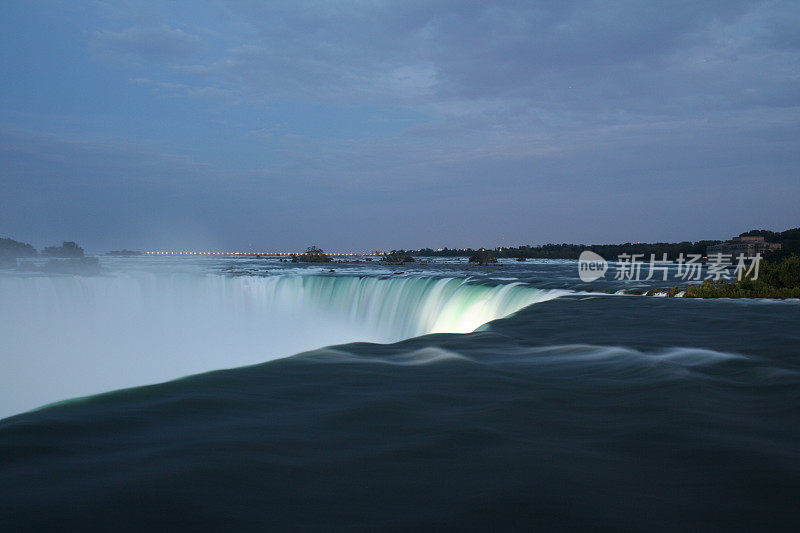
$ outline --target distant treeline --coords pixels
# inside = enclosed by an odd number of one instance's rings
[[[61,258],[80,259],[84,258],[84,250],[74,242],[63,242],[61,246],[50,246],[43,249],[41,254],[30,244],[21,242],[8,238],[0,238],[0,267],[7,268],[14,268],[17,264],[17,259],[22,258],[30,258],[40,256],[51,258]]]
[[[0,257],[7,259],[11,259],[35,257],[40,256],[58,258],[80,258],[84,257],[84,250],[74,242],[70,241],[64,241],[61,246],[49,246],[44,248],[40,254],[32,245],[14,240],[9,238],[0,238]]]
[[[0,268],[14,268],[28,272],[38,272],[85,275],[97,275],[101,269],[99,261],[96,257],[85,257],[84,250],[73,241],[64,241],[61,246],[53,246],[45,247],[40,254],[32,245],[7,238],[0,238]],[[48,257],[46,264],[38,265],[30,263],[19,264],[16,259],[39,257]]]
[[[650,254],[654,254],[660,260],[665,252],[669,259],[674,259],[680,254],[699,254],[704,255],[707,246],[723,242],[716,240],[674,243],[632,243],[595,245],[573,244],[547,244],[538,246],[526,245],[515,247],[499,247],[491,250],[495,258],[514,258],[577,259],[583,250],[590,250],[608,259],[615,258],[622,254],[641,254],[649,259]],[[424,249],[419,251],[415,255],[430,257],[435,256],[450,257],[470,257],[474,256],[483,249],[474,250],[470,248],[464,249],[451,249],[445,248],[441,250]]]
[[[652,253],[660,260],[665,253],[671,261],[681,255],[697,254],[706,255],[706,247],[724,242],[719,240],[702,240],[693,242],[687,241],[676,243],[635,243],[613,244],[546,244],[537,246],[529,245],[514,247],[498,247],[490,250],[496,258],[512,258],[577,259],[582,251],[590,250],[610,260],[624,254],[639,254],[648,259]],[[769,242],[780,242],[783,250],[769,254],[775,259],[789,256],[793,253],[800,253],[800,227],[780,232],[765,230],[751,230],[739,236],[761,235]],[[403,254],[408,253],[425,257],[472,257],[483,249],[464,248],[466,249],[448,248],[437,250],[427,248],[415,251],[395,250],[391,253]]]
[[[0,258],[14,259],[28,257],[35,257],[38,255],[37,251],[31,244],[19,242],[9,238],[0,238]]]
[[[766,260],[761,261],[759,272],[757,279],[752,279],[752,275],[746,276],[741,280],[729,281],[720,280],[715,283],[710,280],[705,280],[702,284],[686,287],[685,297],[702,298],[800,298],[800,256],[795,254],[779,257],[771,253]],[[674,287],[668,294],[673,295],[681,289]]]
[[[764,256],[772,261],[779,261],[788,258],[793,255],[800,254],[800,228],[794,228],[779,232],[775,232],[768,230],[751,230],[740,235],[741,236],[761,236],[765,237],[765,241],[775,243],[781,243],[782,247],[781,250],[770,252]]]
[[[739,235],[742,236],[763,236],[767,242],[780,243],[784,243],[788,241],[800,241],[800,228],[794,228],[780,232],[776,232],[768,230],[751,230]]]

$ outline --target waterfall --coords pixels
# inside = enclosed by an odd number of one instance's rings
[[[0,417],[62,399],[172,379],[199,372],[252,364],[328,345],[359,341],[387,343],[430,333],[467,333],[489,321],[509,315],[533,303],[558,297],[563,291],[540,290],[517,284],[491,286],[472,283],[462,278],[299,275],[241,276],[128,272],[95,277],[51,276],[0,276]]]

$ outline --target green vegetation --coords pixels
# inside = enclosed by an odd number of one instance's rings
[[[70,242],[64,241],[60,247],[51,246],[43,248],[42,255],[50,257],[65,258],[80,258],[84,257],[84,250],[74,242],[68,241]]]
[[[710,280],[705,280],[702,284],[689,286],[686,290],[685,297],[700,298],[800,298],[800,256],[794,254],[777,260],[772,257],[768,260],[762,260],[760,265],[758,278],[754,280],[748,277],[741,280],[730,282],[720,280],[715,283]]]
[[[634,243],[593,245],[577,244],[547,244],[538,246],[526,245],[515,247],[499,247],[490,251],[497,258],[519,258],[528,259],[532,258],[549,259],[577,259],[582,251],[590,250],[606,258],[615,258],[622,254],[639,254],[648,259],[652,253],[660,260],[665,252],[670,260],[676,259],[682,252],[684,255],[695,254],[705,255],[707,246],[723,242],[718,240],[702,240],[704,241],[673,243]],[[439,251],[426,248],[418,251],[416,255],[427,257],[435,256],[448,257],[471,257],[481,250],[467,249],[453,249],[445,248]]]
[[[481,249],[469,257],[469,263],[476,263],[482,266],[486,266],[490,264],[494,264],[498,262],[494,255],[489,250]]]
[[[528,259],[532,258],[549,259],[577,259],[582,251],[590,250],[610,260],[624,254],[638,254],[647,259],[653,254],[659,260],[666,254],[668,260],[676,260],[681,253],[685,256],[696,254],[705,256],[707,247],[724,242],[719,240],[701,240],[699,241],[685,241],[677,243],[634,243],[612,244],[555,244],[551,243],[537,246],[525,245],[514,247],[499,247],[490,251],[497,258],[511,258]],[[768,259],[777,260],[795,254],[800,254],[800,227],[780,232],[765,230],[751,230],[740,235],[743,236],[764,236],[767,242],[782,243],[782,250],[770,253]],[[440,250],[425,248],[414,252],[415,255],[425,257],[472,257],[479,251],[470,248],[460,249],[444,248]]]
[[[795,228],[780,232],[773,232],[765,230],[752,230],[741,235],[743,236],[750,235],[760,235],[764,236],[767,242],[774,242],[781,243],[782,247],[780,250],[769,252],[765,257],[771,261],[778,261],[789,257],[796,254],[800,256],[800,228]]]
[[[63,242],[61,247],[50,246],[44,249],[41,255],[51,258],[43,265],[38,265],[32,262],[17,264],[17,258],[31,258],[40,256],[32,245],[19,242],[9,238],[0,238],[0,267],[13,268],[28,272],[42,272],[62,274],[85,275],[97,275],[101,269],[99,261],[96,257],[84,257],[84,250],[74,242]]]
[[[36,257],[38,254],[35,248],[31,244],[24,243],[8,238],[0,238],[0,267],[15,267],[17,258]]]
[[[36,249],[31,245],[27,243],[23,243],[9,238],[0,238],[0,253],[16,258],[23,257],[34,257],[38,255]]]
[[[403,250],[392,250],[392,251],[382,256],[381,261],[382,261],[388,264],[393,264],[397,265],[401,264],[415,261],[410,252],[407,252]]]
[[[292,262],[304,262],[325,263],[333,261],[323,250],[315,246],[311,246],[307,248],[307,252],[298,256],[293,254],[292,258]]]
[[[708,279],[699,285],[691,285],[686,290],[685,296],[696,298],[800,298],[800,228],[794,228],[781,232],[775,232],[767,230],[753,230],[740,234],[740,236],[763,236],[767,242],[780,243],[782,249],[766,253],[760,264],[758,279],[750,277],[730,282],[720,280],[715,283]]]

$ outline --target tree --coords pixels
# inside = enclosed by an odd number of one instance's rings
[[[403,250],[392,250],[390,253],[386,254],[382,257],[382,261],[391,264],[401,264],[415,261],[411,254]]]
[[[15,267],[17,258],[30,257],[35,257],[37,253],[36,249],[30,244],[19,242],[9,238],[0,238],[0,265]]]
[[[482,266],[486,266],[490,264],[494,264],[498,262],[497,260],[489,250],[481,249],[471,256],[470,255],[469,262],[472,263],[477,263]]]
[[[306,253],[302,254],[299,259],[300,261],[309,262],[330,262],[333,260],[326,254],[325,254],[324,250],[315,246],[311,246],[307,248]]]
[[[42,254],[49,257],[68,258],[79,258],[84,257],[84,250],[74,242],[70,241],[64,241],[61,247],[50,246],[43,249]]]

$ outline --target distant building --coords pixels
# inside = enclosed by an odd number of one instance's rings
[[[707,247],[707,256],[714,254],[730,254],[733,258],[737,257],[741,254],[748,258],[753,257],[757,254],[763,254],[767,252],[781,249],[781,244],[766,242],[764,236],[742,236],[735,237],[730,240],[723,243]]]

